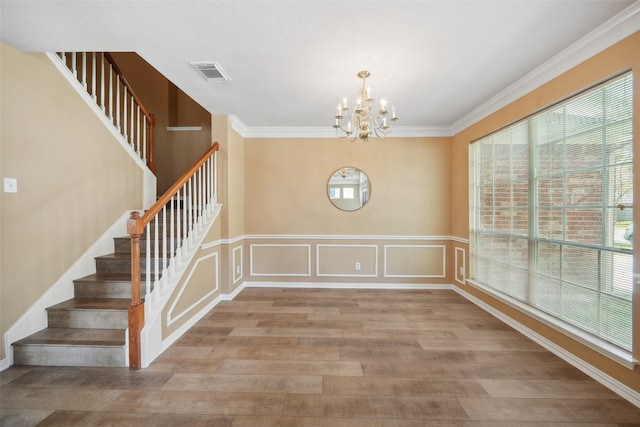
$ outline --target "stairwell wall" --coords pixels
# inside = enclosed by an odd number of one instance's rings
[[[18,178],[18,193],[0,193],[0,227],[1,231],[0,272],[0,331],[4,341],[6,333],[23,315],[127,210],[143,208],[143,172],[55,67],[45,54],[20,52],[4,44],[0,44],[0,165],[2,177]],[[6,359],[7,342],[0,346],[0,359]],[[122,235],[126,234],[126,224],[122,223]]]

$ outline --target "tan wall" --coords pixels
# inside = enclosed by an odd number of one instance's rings
[[[337,139],[246,139],[245,148],[245,232],[248,237],[245,243],[245,279],[251,281],[437,284],[451,283],[448,270],[450,222],[448,208],[451,204],[449,179],[450,143],[449,138],[391,138],[354,143]],[[370,187],[369,201],[361,210],[349,212],[336,208],[327,197],[327,182],[336,170],[348,166],[358,167],[368,175]]]
[[[142,208],[142,173],[135,163],[44,54],[26,54],[0,43],[0,90],[1,94],[0,129],[2,177],[18,178],[18,194],[0,193],[1,209],[1,241],[0,320],[2,336],[78,259],[125,211]],[[6,357],[3,344],[0,348],[0,360]]]
[[[233,129],[228,116],[212,116],[212,141],[220,143],[220,149],[218,155],[218,199],[222,206],[220,217],[221,237],[231,243],[225,243],[221,250],[223,261],[222,274],[225,279],[223,283],[223,293],[230,294],[240,286],[245,275],[245,252],[243,240],[244,235],[245,197],[245,166],[244,162],[245,150],[245,140]]]
[[[367,235],[438,236],[450,235],[450,138],[387,138],[381,141],[376,139],[364,144],[360,142],[353,143],[340,139],[294,139],[247,139],[245,149],[245,232],[250,235],[261,234]],[[327,194],[327,182],[334,171],[345,166],[354,166],[364,171],[370,179],[370,198],[365,208],[352,212],[345,212],[332,205]]]
[[[453,137],[451,182],[453,191],[452,204],[452,232],[454,236],[467,239],[469,235],[468,196],[468,149],[469,143],[530,114],[610,77],[630,69],[634,72],[634,94],[640,93],[640,32],[633,35],[581,64],[461,132]],[[456,281],[465,290],[576,355],[619,381],[640,392],[640,369],[630,370],[591,350],[569,338],[488,296],[480,290],[471,286],[462,286]],[[640,140],[637,133],[640,128],[640,97],[634,95],[634,169],[634,189],[637,200],[640,193]],[[634,340],[635,358],[640,360],[640,287],[636,282],[634,293]],[[635,252],[635,274],[639,272],[640,253]],[[468,249],[467,245],[456,242],[455,247],[465,253]],[[635,210],[634,217],[640,220],[640,210]]]

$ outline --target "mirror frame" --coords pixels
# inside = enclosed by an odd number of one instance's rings
[[[369,202],[371,195],[371,182],[368,176],[362,169],[352,166],[344,166],[333,171],[329,178],[326,186],[327,196],[330,202],[338,209],[347,212],[352,212],[363,208]],[[346,190],[348,197],[344,197],[345,191]]]

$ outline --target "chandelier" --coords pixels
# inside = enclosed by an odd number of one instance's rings
[[[338,106],[333,127],[336,129],[336,134],[342,138],[348,138],[353,142],[358,138],[366,142],[370,137],[374,135],[382,139],[391,131],[389,122],[393,123],[397,121],[395,106],[391,106],[391,117],[388,118],[387,101],[383,98],[380,102],[380,109],[376,111],[371,96],[371,88],[366,86],[366,80],[370,75],[369,71],[363,70],[356,75],[362,79],[362,85],[352,114],[348,118],[347,114],[348,108],[346,97]],[[346,129],[343,124],[343,119],[346,119]]]

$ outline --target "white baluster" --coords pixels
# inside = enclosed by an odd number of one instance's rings
[[[123,119],[123,134],[124,138],[128,141],[128,122],[127,109],[128,101],[127,94],[128,96],[128,91],[126,87],[124,87],[123,94],[123,111],[122,115]]]
[[[218,202],[217,199],[217,152],[219,151],[215,151],[214,154],[214,202],[217,207]]]
[[[91,95],[95,103],[96,102],[97,104],[96,86],[97,74],[97,70],[96,57],[97,55],[94,51],[92,54],[92,86]]]
[[[138,105],[136,108],[136,126],[137,124],[136,132],[135,145],[134,149],[137,153],[139,157],[141,153],[140,148],[140,137],[141,133],[140,126],[141,128],[140,113],[140,108]]]
[[[167,226],[166,228],[167,217],[166,204],[161,211],[163,216],[162,221],[162,278],[163,282],[168,283],[166,276],[167,264],[168,255],[167,250]]]
[[[100,93],[100,100],[102,111],[105,112],[105,81],[104,64],[105,60],[104,56],[104,52],[102,55],[101,65],[100,86],[101,86]]]
[[[142,148],[140,157],[146,162],[147,134],[147,130],[148,124],[147,119],[145,115],[143,115],[142,118],[142,135],[143,133],[142,140]]]
[[[130,110],[131,114],[130,123],[130,133],[128,142],[131,147],[135,149],[134,141],[135,133],[135,106],[134,99],[135,98],[131,97],[131,101]]]
[[[118,132],[121,132],[121,125],[120,106],[121,98],[120,94],[121,92],[120,83],[120,79],[116,77],[116,126],[118,130]]]
[[[193,238],[193,203],[195,202],[194,198],[193,183],[193,179],[191,176],[188,181],[188,192],[189,196],[188,198],[189,202],[188,203],[189,207],[188,212],[188,229],[187,227],[188,250],[190,250],[192,246]]]
[[[108,100],[109,112],[108,116],[113,124],[113,117],[113,68],[111,63],[109,63],[109,70],[108,91]]]
[[[87,69],[86,52],[82,52],[82,84],[84,89],[86,90],[87,88]]]
[[[77,54],[74,52],[73,51],[71,58],[71,70],[74,76],[77,80],[78,75],[77,70]]]
[[[154,254],[153,258],[154,264],[154,282],[158,287],[159,283],[159,258],[158,260],[159,252],[159,241],[158,222],[158,218],[156,214],[154,225],[154,229],[155,233],[154,240]],[[160,294],[162,294],[163,289],[159,289]]]
[[[183,245],[182,238],[182,228],[181,215],[183,215],[183,211],[182,207],[184,202],[180,200],[180,196],[182,188],[181,187],[176,194],[177,199],[178,203],[182,203],[178,208],[176,212],[177,216],[176,221],[176,256],[177,262],[182,262],[181,253],[181,249]]]
[[[183,215],[182,213],[183,219],[183,229],[182,227],[183,241],[182,245],[183,255],[186,256],[188,248],[188,243],[187,239],[188,235],[188,206],[189,202],[188,197],[188,181],[183,186]]]
[[[176,194],[171,198],[170,215],[170,256],[172,261],[170,265],[171,265],[170,274],[172,277],[175,272],[175,259],[176,255],[175,240],[175,216],[174,216],[177,204]]]
[[[151,248],[151,233],[150,224],[147,224],[145,234],[146,232],[146,240],[145,245],[146,249],[145,254],[145,300],[151,300],[151,294],[152,290],[151,281],[151,264],[150,260]]]
[[[198,170],[196,175],[198,180],[199,190],[199,205],[198,210],[199,214],[199,218],[198,222],[199,226],[199,231],[202,232],[204,225],[204,194],[203,189],[204,191],[203,178],[203,166],[201,165]]]

